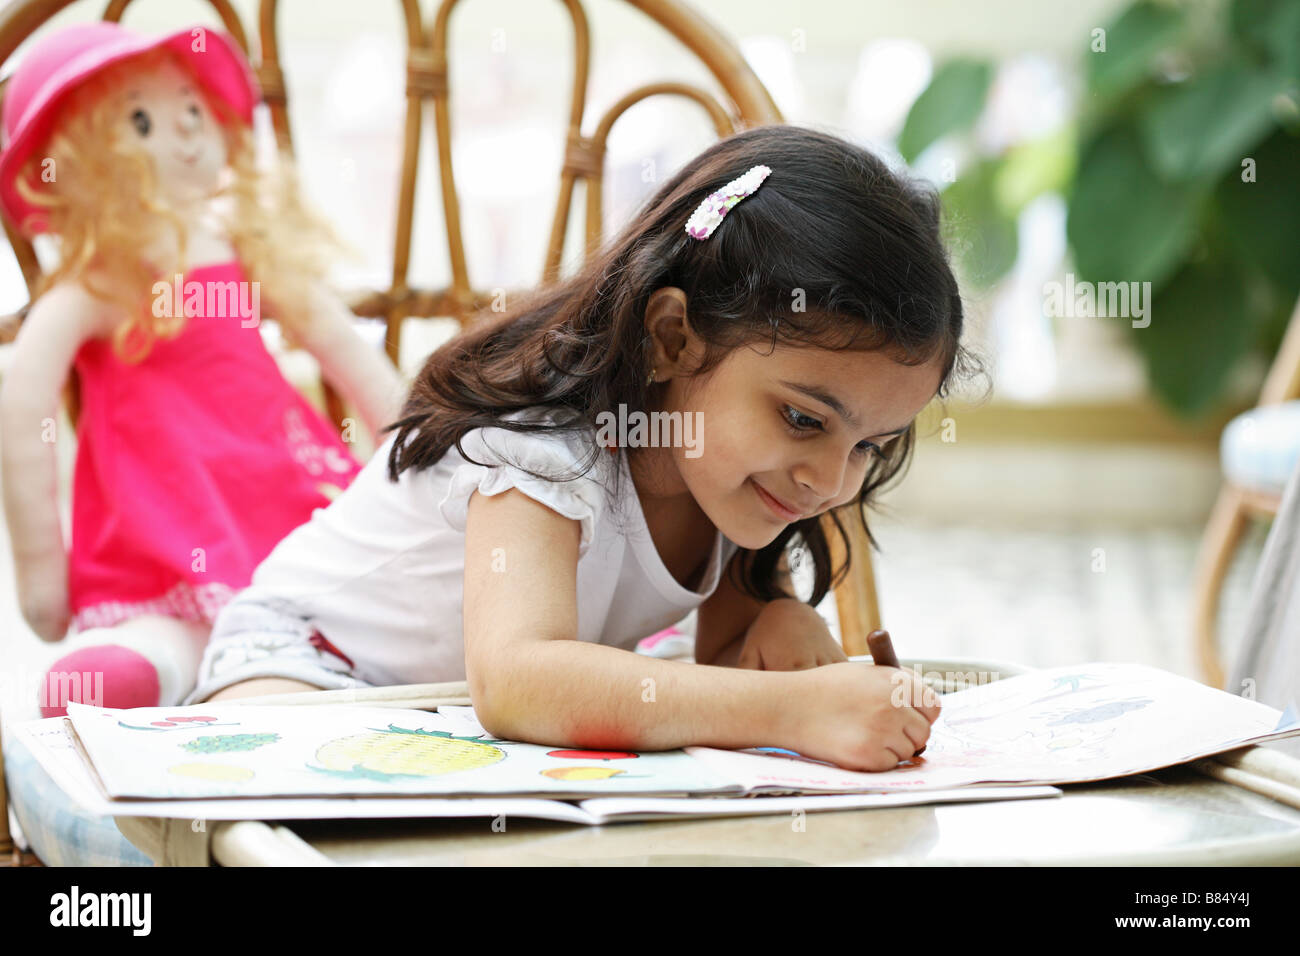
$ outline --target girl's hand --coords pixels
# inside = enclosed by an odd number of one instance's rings
[[[735,667],[757,670],[802,670],[847,661],[847,656],[829,630],[823,618],[808,604],[792,599],[779,599],[766,604],[745,634]]]
[[[912,671],[860,662],[845,662],[812,670],[795,678],[802,684],[789,709],[792,735],[787,746],[805,756],[828,761],[849,770],[872,772],[890,771],[928,742],[931,726],[940,714],[939,696]]]

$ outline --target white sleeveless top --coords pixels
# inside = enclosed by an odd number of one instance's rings
[[[514,487],[562,515],[580,522],[581,532],[577,570],[578,639],[631,650],[639,640],[680,621],[710,596],[738,546],[719,532],[697,590],[686,589],[669,572],[655,548],[623,452],[614,457],[602,451],[588,474],[572,480],[548,481],[529,475],[519,464],[543,474],[574,475],[589,456],[591,435],[522,433],[491,426],[472,430],[461,440],[468,457],[487,464],[468,462],[454,446],[434,465],[422,471],[407,468],[395,483],[388,480],[387,461],[396,435],[390,435],[344,492],[283,539],[258,567],[240,600],[269,596],[290,602],[332,643],[355,663],[357,676],[375,685],[465,680],[463,618],[464,535],[469,497],[476,490],[487,497]],[[611,503],[607,487],[614,468],[621,468],[620,499]],[[553,420],[546,409],[530,409],[506,417]]]

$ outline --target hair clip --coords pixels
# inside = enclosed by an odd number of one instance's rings
[[[697,207],[685,226],[687,233],[693,238],[699,240],[707,239],[716,229],[728,211],[741,201],[754,193],[772,171],[767,165],[756,165],[740,176],[706,197]]]

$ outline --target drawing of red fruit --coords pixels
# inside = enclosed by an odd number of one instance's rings
[[[154,721],[147,725],[134,725],[119,719],[118,725],[126,729],[157,731],[198,729],[191,722],[198,721],[197,727],[205,729],[215,726],[237,726],[240,721],[227,721],[223,723],[215,718],[205,717],[172,717],[165,720]]]
[[[632,752],[588,750],[556,750],[547,752],[547,756],[563,759],[600,759],[604,760],[637,758],[639,754]]]

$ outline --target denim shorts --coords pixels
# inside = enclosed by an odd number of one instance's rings
[[[274,598],[237,596],[219,612],[200,665],[195,688],[183,701],[184,705],[201,703],[217,692],[235,683],[254,678],[276,677],[298,680],[323,689],[342,689],[374,686],[358,676],[353,662],[334,646],[289,602]]]

